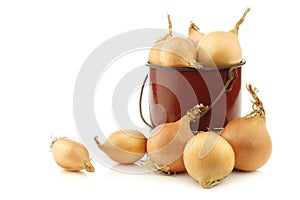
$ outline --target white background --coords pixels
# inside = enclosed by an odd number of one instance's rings
[[[298,57],[299,34],[298,21],[300,17],[297,1],[288,0],[282,1],[246,1],[236,0],[218,1],[214,0],[180,1],[153,0],[149,1],[128,0],[92,1],[19,1],[0,1],[0,142],[1,162],[0,167],[1,199],[28,199],[81,199],[126,198],[135,199],[198,198],[259,199],[263,196],[270,198],[274,197],[294,199],[299,198],[297,183],[300,177],[299,171],[299,100],[297,94],[299,90]],[[264,102],[267,115],[267,127],[273,141],[273,151],[269,163],[254,173],[233,173],[221,184],[209,190],[203,189],[186,174],[174,176],[163,176],[152,174],[133,175],[114,171],[93,160],[92,161],[96,169],[95,173],[69,173],[62,170],[56,165],[49,150],[51,137],[66,136],[77,139],[78,137],[74,122],[72,109],[74,84],[83,62],[94,49],[109,38],[126,31],[141,28],[166,28],[166,12],[171,14],[174,31],[186,34],[191,19],[205,32],[217,30],[231,30],[248,5],[253,8],[240,28],[240,40],[247,63],[243,69],[243,85],[248,81],[260,89],[259,95]],[[105,125],[109,135],[116,128],[109,109],[96,112],[100,120],[102,115],[107,121],[98,121]],[[243,115],[251,111],[250,97],[244,89],[243,94]],[[101,99],[110,98],[108,93],[99,94],[94,98]],[[136,62],[133,56],[127,58],[127,64]],[[144,57],[140,57],[141,64],[147,60],[147,53],[143,53]],[[138,118],[138,112],[131,118]]]

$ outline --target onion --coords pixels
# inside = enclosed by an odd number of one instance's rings
[[[213,132],[200,132],[188,141],[185,147],[183,157],[185,166],[189,175],[200,183],[201,186],[205,188],[210,188],[219,183],[226,177],[230,174],[233,169],[234,165],[234,152],[231,146],[225,139]]]
[[[159,66],[161,66],[160,56],[160,52],[162,48],[162,47],[166,41],[172,37],[172,23],[170,19],[170,15],[168,13],[167,15],[169,28],[167,29],[169,30],[168,34],[165,35],[158,39],[155,43],[151,48],[148,55],[148,63],[151,64]]]
[[[179,37],[173,37],[165,41],[161,47],[160,54],[160,62],[161,66],[170,67],[199,67],[196,61],[196,47],[194,43],[190,39]]]
[[[271,154],[272,150],[272,142],[266,127],[266,121],[265,112],[263,104],[256,94],[258,90],[249,84],[248,83],[247,88],[253,97],[255,101],[253,103],[253,111],[246,116],[237,118],[229,122],[225,127],[221,134],[232,146],[235,152],[235,168],[240,170],[247,171],[253,171],[263,166],[268,160]]]
[[[195,43],[191,40],[187,38],[177,37],[172,37],[172,23],[170,19],[170,15],[168,15],[169,33],[163,36],[157,40],[150,50],[148,56],[148,63],[153,65],[169,67],[192,67],[197,68],[201,67],[196,60],[196,47]]]
[[[217,31],[211,32],[205,35],[199,42],[197,48],[197,61],[206,67],[221,66],[229,66],[237,64],[242,60],[242,49],[240,43],[238,39],[238,33],[239,27],[243,22],[247,14],[251,10],[247,7],[242,17],[236,24],[235,28],[227,32],[225,31]],[[214,64],[212,65],[211,59]]]
[[[106,141],[102,144],[98,141],[98,136],[94,137],[94,139],[96,143],[101,150],[106,153],[108,157],[112,159],[112,160],[121,164],[130,164],[135,162],[139,160],[145,155],[146,151],[146,144],[147,140],[144,135],[140,132],[135,130],[118,130],[110,135]]]
[[[51,148],[53,156],[54,159],[59,166],[68,171],[79,171],[83,169],[84,169],[89,172],[94,172],[94,168],[90,161],[92,159],[90,159],[88,151],[84,145],[80,143],[67,138],[58,138],[60,139],[55,139],[52,143]]]
[[[159,41],[154,44],[151,48],[149,52],[148,59],[148,63],[151,64],[158,66],[161,66],[162,65],[160,59],[160,52],[165,42],[165,40],[161,40],[163,41]]]
[[[182,118],[175,122],[165,123],[158,126],[152,130],[148,139],[147,144],[147,150],[150,160],[155,163],[157,169],[167,172],[181,172],[186,171],[183,161],[183,153],[184,147],[187,142],[193,135],[190,126],[191,121],[194,121],[198,115],[208,108],[201,104],[197,105],[188,111]]]
[[[188,34],[188,38],[191,40],[197,45],[199,41],[203,38],[205,34],[200,32],[199,30],[200,30],[191,20],[189,29]]]

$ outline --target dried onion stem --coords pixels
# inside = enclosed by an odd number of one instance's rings
[[[255,86],[254,89],[251,84],[248,83],[246,86],[247,89],[252,96],[254,100],[255,101],[250,101],[253,103],[252,107],[253,111],[244,117],[248,118],[251,118],[258,115],[260,117],[265,119],[265,110],[262,101],[258,98],[257,94],[258,90]]]

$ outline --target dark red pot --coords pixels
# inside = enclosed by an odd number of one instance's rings
[[[231,120],[241,115],[241,76],[242,66],[246,63],[244,61],[237,65],[228,67],[203,68],[199,69],[187,68],[174,68],[148,65],[149,69],[150,88],[149,97],[150,120],[154,127],[162,123],[177,121],[191,108],[198,104],[202,103],[209,106],[213,104],[209,112],[191,125],[193,131],[205,131],[209,129],[222,128]]]

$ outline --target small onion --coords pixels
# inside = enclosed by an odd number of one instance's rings
[[[256,96],[257,89],[253,88],[250,84],[246,87],[253,97],[255,101],[253,103],[253,111],[245,117],[240,117],[233,120],[228,123],[225,127],[221,134],[221,136],[227,140],[231,145],[235,152],[235,168],[240,170],[247,171],[253,171],[263,166],[268,160],[271,154],[272,150],[272,144],[271,139],[267,130],[266,125],[265,111],[262,103],[260,99]]]
[[[233,169],[234,165],[234,152],[231,146],[225,139],[213,132],[200,132],[188,141],[185,147],[183,157],[185,166],[189,175],[200,183],[201,186],[205,188],[210,188],[219,183],[226,177],[230,174]]]
[[[196,26],[198,25],[194,24],[191,20],[189,29],[188,34],[188,38],[194,42],[195,44],[196,46],[200,40],[206,35],[198,30],[201,30]]]
[[[146,151],[146,146],[147,140],[144,135],[140,132],[135,130],[131,130],[130,129],[126,130],[120,130],[116,131],[110,135],[106,141],[102,144],[98,141],[97,135],[94,139],[99,148],[100,149],[107,154],[108,157],[112,159],[112,160],[121,164],[130,164],[135,162],[139,160],[145,155]]]
[[[85,146],[84,145],[80,143],[67,138],[58,138],[60,139],[55,139],[52,143],[51,148],[54,159],[59,166],[68,171],[79,171],[83,169],[84,169],[89,172],[94,172],[94,168],[90,161],[89,153]]]

